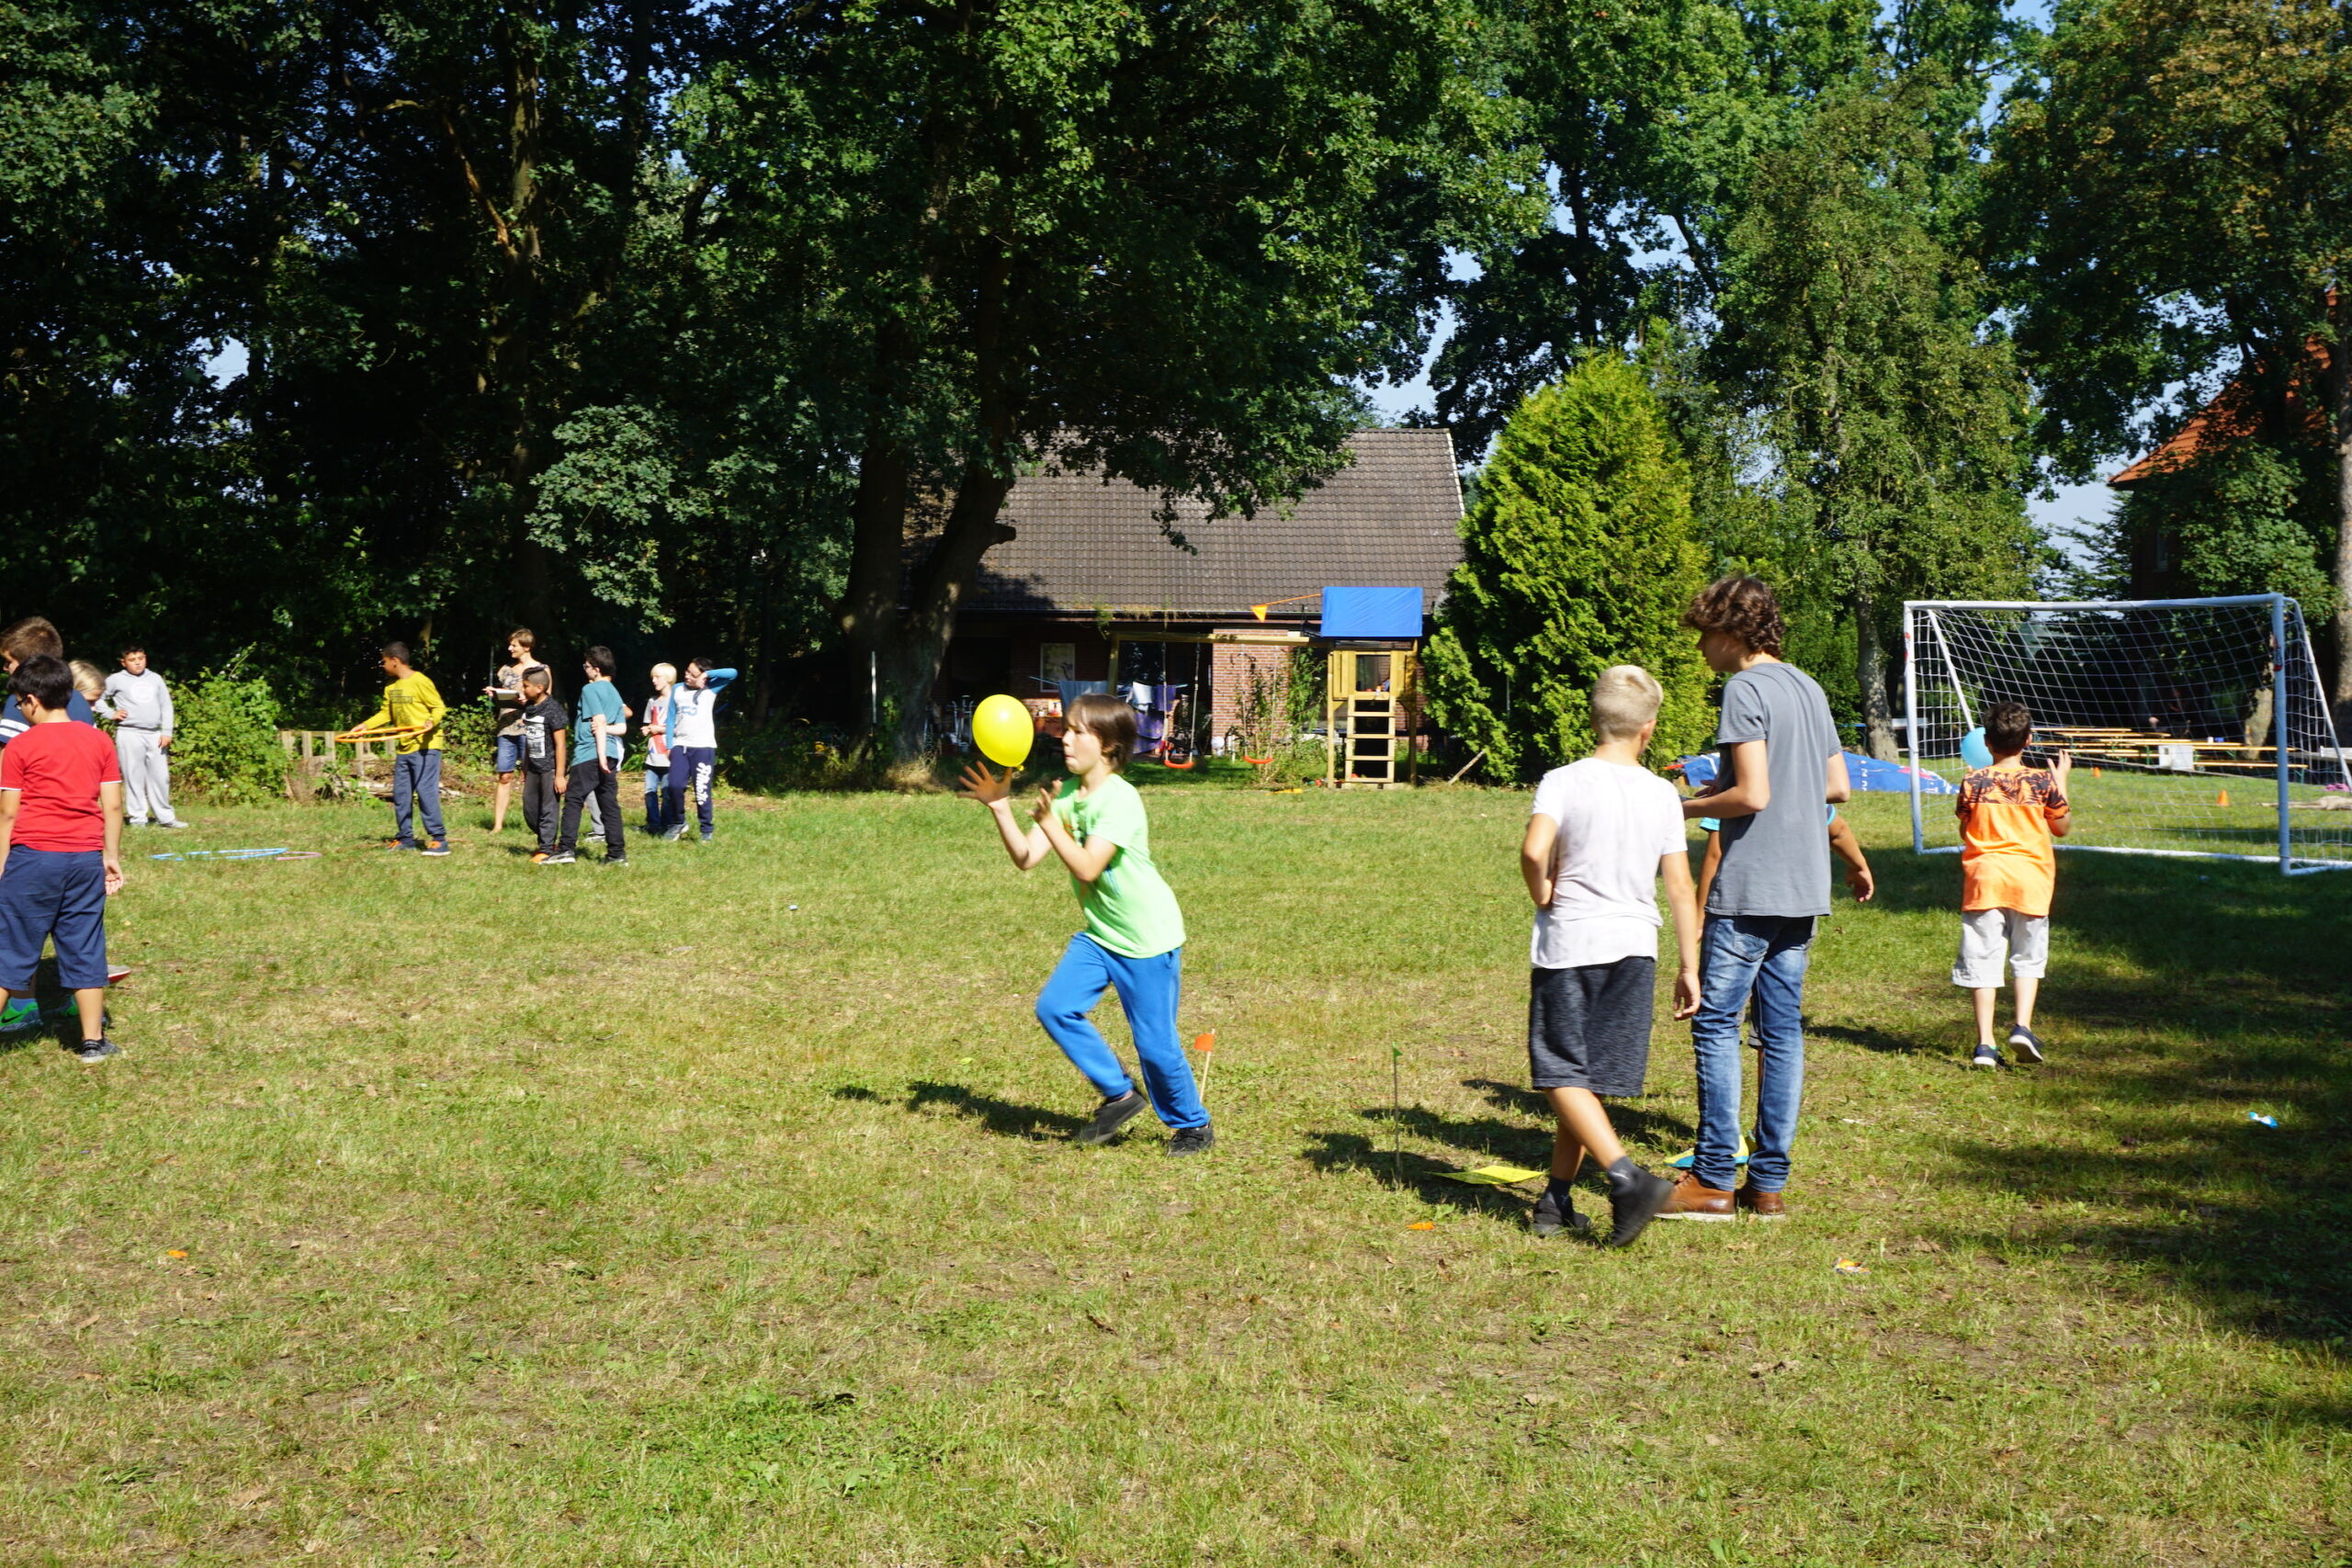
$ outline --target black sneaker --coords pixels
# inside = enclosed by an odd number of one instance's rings
[[[1085,1145],[1102,1145],[1115,1137],[1129,1121],[1148,1108],[1148,1100],[1140,1090],[1132,1089],[1125,1095],[1102,1101],[1089,1124],[1074,1134],[1073,1141]]]
[[[96,1063],[119,1054],[119,1048],[109,1041],[100,1037],[96,1040],[85,1040],[77,1047],[68,1045],[67,1049],[83,1063]]]
[[[548,856],[544,863],[550,864],[571,864],[576,863],[577,857],[573,852],[560,849],[553,853]]]
[[[1169,1157],[1181,1157],[1205,1153],[1213,1148],[1215,1141],[1213,1127],[1204,1124],[1196,1128],[1177,1129],[1173,1132],[1165,1151]]]
[[[1628,1247],[1661,1211],[1674,1192],[1673,1181],[1636,1167],[1632,1180],[1621,1186],[1612,1181],[1611,1198],[1612,1228],[1605,1245],[1611,1247]]]
[[[1574,1209],[1572,1200],[1558,1199],[1548,1190],[1537,1201],[1530,1218],[1531,1230],[1535,1236],[1547,1238],[1566,1232],[1578,1235],[1589,1235],[1591,1229],[1590,1220]]]
[[[2014,1025],[2007,1037],[2008,1045],[2021,1062],[2039,1065],[2045,1061],[2041,1043],[2031,1030],[2022,1025]]]
[[[608,866],[626,866],[629,863],[626,854],[608,854],[604,858],[602,864]]]
[[[1998,1048],[1990,1043],[1980,1043],[1975,1049],[1970,1064],[1974,1067],[1998,1069],[2004,1066],[2004,1060]]]

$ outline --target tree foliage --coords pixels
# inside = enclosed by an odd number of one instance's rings
[[[2072,474],[2154,444],[2232,377],[2248,377],[2273,401],[2303,379],[2328,414],[2335,474],[2330,563],[2335,588],[2335,700],[2352,704],[2352,27],[2343,7],[2303,0],[2071,0],[2058,7],[2047,51],[2014,90],[1998,140],[1987,231],[2018,308],[2020,352],[2043,389],[2052,451]],[[2245,513],[2276,546],[2287,542],[2266,504]]]
[[[1651,671],[1666,689],[1653,754],[1670,758],[1702,744],[1709,731],[1706,671],[1679,617],[1702,582],[1700,551],[1690,536],[1689,477],[1672,449],[1661,410],[1642,374],[1618,355],[1598,354],[1523,401],[1501,434],[1463,529],[1465,558],[1454,571],[1424,661],[1432,710],[1444,726],[1487,751],[1490,776],[1527,779],[1588,752],[1593,741],[1587,702],[1593,681],[1612,664],[1634,663]]]
[[[1855,682],[1872,754],[1894,757],[1889,658],[1893,612],[1904,598],[2023,593],[2040,556],[2024,512],[2027,389],[2005,342],[1982,334],[1986,307],[1975,268],[1937,242],[1928,230],[1927,140],[1915,82],[1859,90],[1822,107],[1801,144],[1760,161],[1748,212],[1733,233],[1723,309],[1731,326],[1713,345],[1724,383],[1758,415],[1770,457],[1777,502],[1804,525],[1815,575],[1841,599],[1856,639]]]
[[[695,101],[687,164],[743,216],[731,244],[758,256],[776,286],[771,314],[820,378],[854,449],[854,541],[838,627],[847,651],[877,668],[899,749],[914,743],[959,598],[986,549],[1007,536],[998,513],[1020,467],[1037,462],[1097,470],[1231,514],[1274,505],[1336,466],[1357,408],[1344,383],[1371,367],[1403,367],[1417,356],[1447,243],[1514,203],[1507,181],[1476,156],[1497,106],[1476,74],[1476,10],[1459,0],[1342,9],[1302,0],[1235,9],[1203,0],[1136,9],[1118,0],[963,0],[943,6],[814,6],[780,19],[762,57],[719,74]]]

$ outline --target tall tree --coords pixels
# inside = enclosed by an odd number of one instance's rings
[[[1507,87],[1524,105],[1513,145],[1539,162],[1554,207],[1548,225],[1470,253],[1450,291],[1454,326],[1430,371],[1437,421],[1453,427],[1464,457],[1475,457],[1523,395],[1564,372],[1585,347],[1624,346],[1653,315],[1706,321],[1716,310],[1730,236],[1752,199],[1757,160],[1797,142],[1823,96],[1871,72],[1932,66],[1939,87],[1917,107],[1930,139],[1927,173],[1938,182],[1964,183],[1973,176],[1989,83],[2012,60],[2018,30],[1996,0],[1924,0],[1882,7],[1862,0],[1633,0],[1599,6],[1552,0],[1491,0]]]
[[[1673,453],[1662,412],[1642,373],[1614,354],[1600,354],[1521,403],[1480,474],[1476,500],[1463,524],[1464,558],[1453,574],[1425,662],[1432,711],[1447,728],[1486,750],[1492,777],[1528,779],[1588,751],[1593,743],[1587,700],[1593,682],[1610,665],[1639,663],[1659,679],[1667,693],[1653,749],[1668,758],[1703,743],[1708,727],[1707,672],[1679,617],[1702,582],[1700,553],[1690,535],[1689,475]]]
[[[1466,0],[1355,8],[1290,0],[1238,10],[1206,0],[1136,7],[1119,0],[857,0],[779,14],[759,59],[713,85],[688,159],[743,219],[740,236],[802,301],[802,352],[856,424],[854,540],[838,626],[848,651],[879,673],[888,741],[903,751],[916,743],[958,600],[987,548],[1007,536],[999,511],[1022,464],[1046,462],[1102,471],[1227,513],[1272,505],[1337,463],[1355,408],[1342,381],[1417,357],[1447,246],[1510,195],[1474,158],[1500,107],[1476,74],[1477,17]]]
[[[1854,89],[1822,107],[1800,145],[1760,160],[1748,212],[1733,233],[1722,308],[1726,326],[1713,348],[1723,377],[1763,422],[1781,504],[1804,522],[1823,580],[1833,586],[1855,629],[1857,685],[1869,750],[1881,759],[1896,756],[1888,660],[1894,607],[1903,598],[2023,592],[2040,552],[2023,509],[2027,391],[2006,343],[1983,334],[1984,295],[1975,268],[1936,242],[1928,228],[1930,139],[1918,99],[1936,85],[1914,78],[1880,90]]]
[[[2019,82],[2005,112],[1988,213],[2006,282],[2019,305],[2018,346],[2043,395],[2053,452],[2068,473],[2086,478],[2100,460],[2151,443],[2232,376],[2263,381],[2273,395],[2305,378],[2328,413],[2333,474],[2334,702],[2352,710],[2352,23],[2342,6],[2308,0],[2065,0],[2039,69]],[[2182,402],[2167,409],[2165,389],[2183,387]]]

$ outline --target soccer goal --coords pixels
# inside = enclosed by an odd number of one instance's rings
[[[2352,867],[2352,772],[2334,728],[2299,604],[2281,594],[2203,599],[2061,603],[1921,601],[1905,604],[1905,705],[1915,849],[1921,853],[1956,852],[1960,841],[1950,805],[1928,795],[1921,773],[1956,781],[1965,770],[1962,747],[1989,705],[2014,699],[2030,709],[2036,735],[2029,761],[2041,764],[2063,749],[2073,755],[2071,850],[2264,861],[2289,874]]]

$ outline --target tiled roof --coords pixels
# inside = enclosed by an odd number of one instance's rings
[[[1040,475],[1017,480],[1001,515],[1018,534],[985,555],[963,611],[987,615],[1092,615],[1104,608],[1124,617],[1161,614],[1248,621],[1250,604],[1315,595],[1272,610],[1272,620],[1292,622],[1318,614],[1320,589],[1339,585],[1420,586],[1432,610],[1460,555],[1461,495],[1450,434],[1442,429],[1359,431],[1349,442],[1354,461],[1281,513],[1209,520],[1199,502],[1179,503],[1176,523],[1193,550],[1179,549],[1165,537],[1155,514],[1159,498],[1130,484],[1090,475]]]
[[[2107,480],[2110,488],[2126,489],[2148,479],[2174,474],[2195,464],[2199,458],[2230,446],[2259,433],[2267,419],[2252,382],[2263,372],[2258,363],[2226,386],[2165,442]],[[2300,424],[2306,434],[2324,437],[2327,428],[2325,412],[2303,397],[2300,386],[2291,385],[2283,392],[2284,416],[2290,425]],[[2312,382],[2322,385],[2330,362],[2328,345],[2313,338],[2306,345]]]

